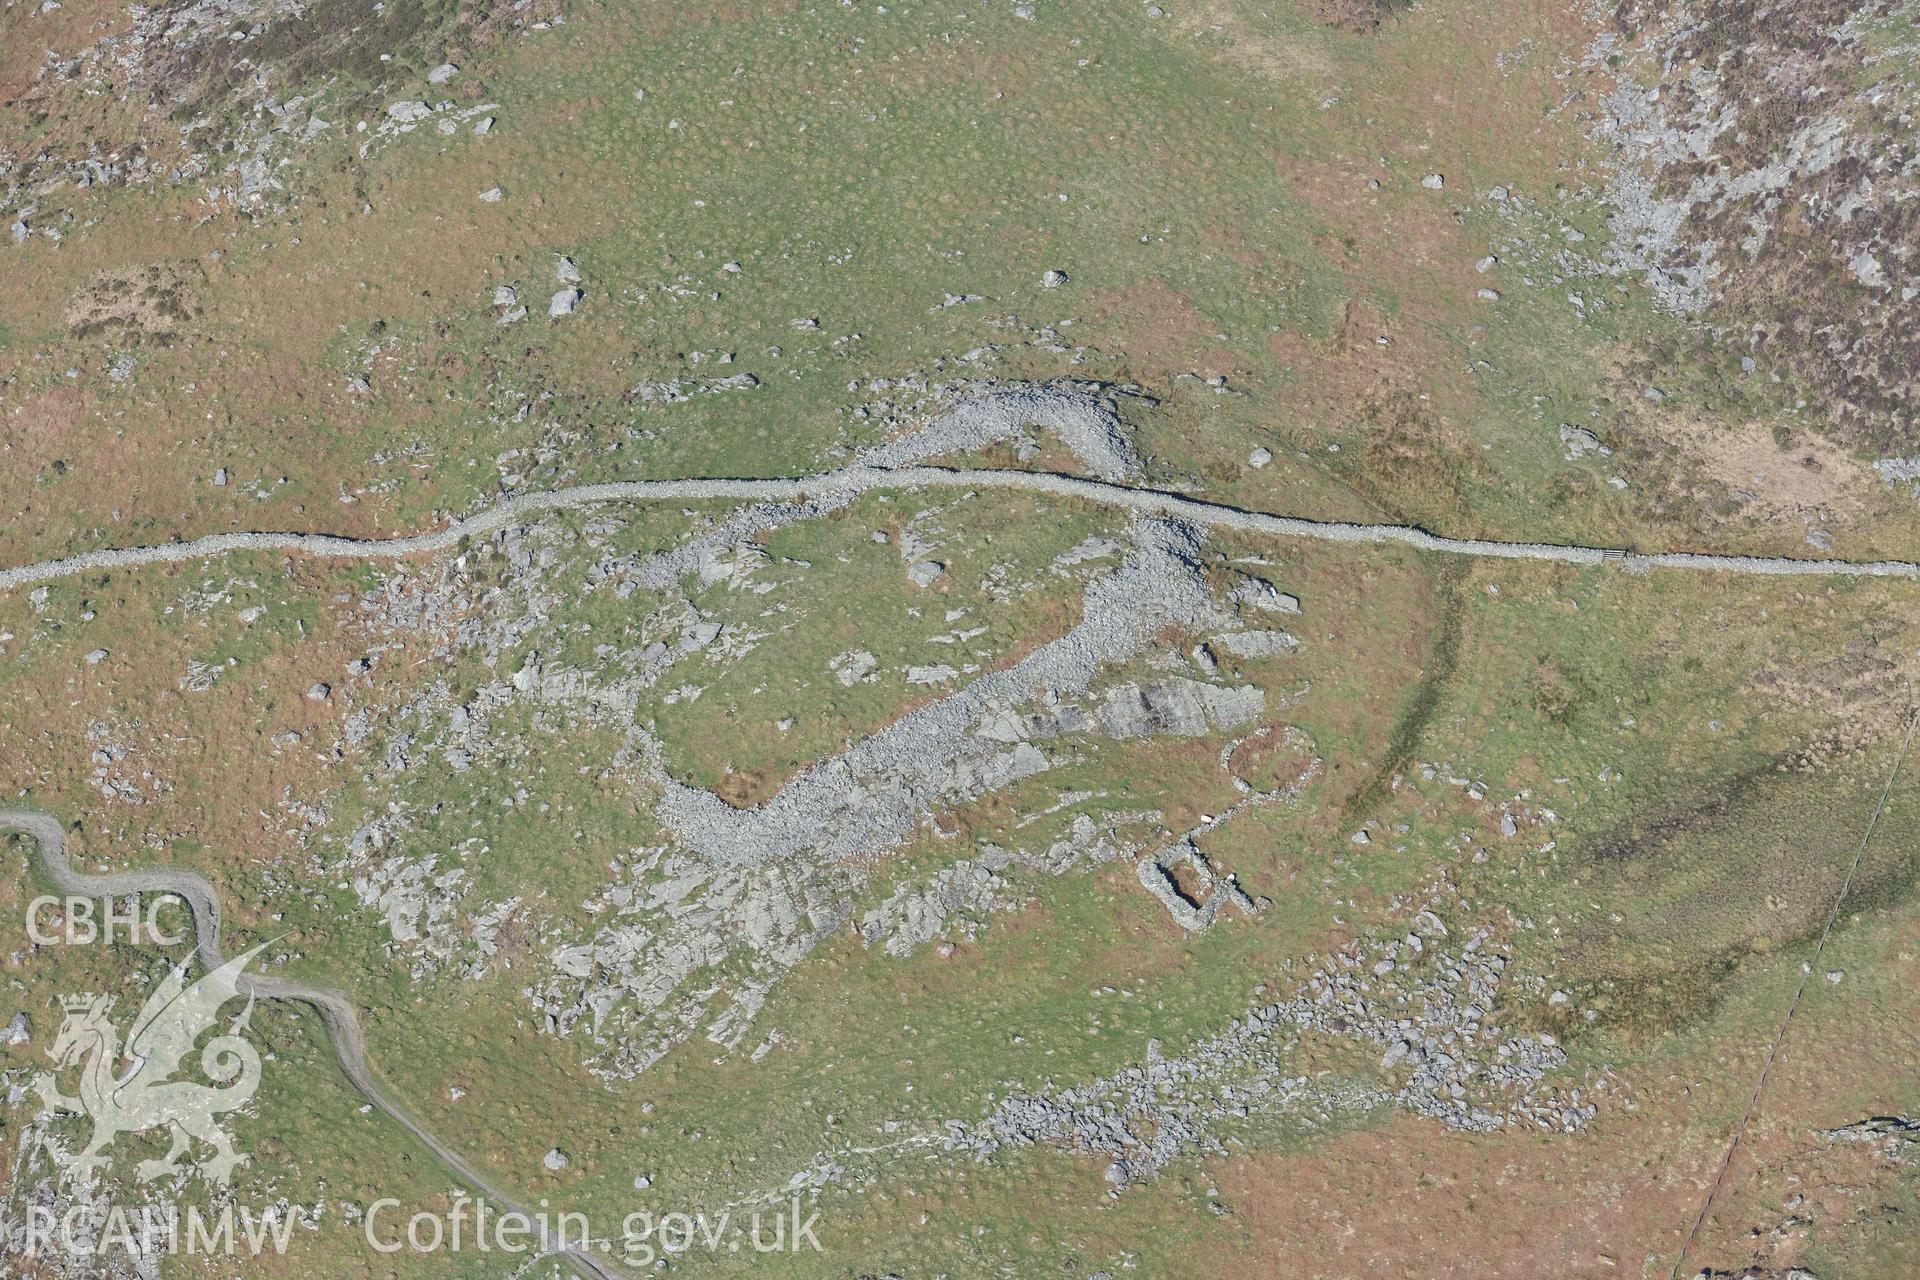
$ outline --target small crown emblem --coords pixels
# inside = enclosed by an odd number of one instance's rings
[[[103,998],[90,992],[76,995],[64,995],[59,999],[64,1011],[71,1013],[81,1013],[89,1011]],[[102,1009],[111,1005],[112,997],[106,997]]]

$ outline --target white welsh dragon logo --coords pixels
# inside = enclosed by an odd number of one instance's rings
[[[197,1169],[213,1185],[226,1186],[235,1167],[246,1160],[215,1117],[244,1105],[257,1090],[261,1077],[260,1057],[242,1036],[253,1007],[252,996],[227,1032],[210,1040],[198,1055],[202,1070],[221,1087],[173,1078],[201,1035],[214,1026],[221,1007],[239,995],[237,979],[265,944],[229,961],[190,985],[186,982],[187,959],[174,968],[146,1001],[122,1048],[118,1032],[108,1018],[113,996],[62,997],[66,1017],[50,1054],[57,1071],[82,1063],[77,1098],[59,1093],[54,1073],[40,1073],[33,1085],[49,1108],[88,1116],[95,1123],[90,1141],[65,1171],[75,1179],[108,1162],[106,1150],[119,1134],[166,1128],[172,1145],[164,1157],[142,1161],[135,1170],[142,1182],[180,1173],[180,1160],[194,1139],[215,1149]]]

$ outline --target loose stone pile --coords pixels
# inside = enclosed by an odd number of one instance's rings
[[[1428,944],[1448,936],[1437,916],[1421,911],[1403,939],[1353,945],[1329,958],[1290,999],[1260,1005],[1177,1057],[1162,1057],[1154,1044],[1145,1061],[1084,1085],[1007,1098],[978,1124],[949,1126],[954,1145],[982,1159],[1006,1148],[1049,1142],[1112,1158],[1106,1176],[1117,1187],[1151,1176],[1181,1152],[1218,1150],[1221,1125],[1261,1115],[1293,1114],[1311,1124],[1335,1110],[1394,1104],[1471,1132],[1523,1125],[1572,1132],[1596,1115],[1596,1104],[1577,1087],[1564,1097],[1542,1086],[1546,1074],[1566,1059],[1550,1035],[1504,1035],[1488,1017],[1510,959],[1484,928],[1474,931],[1457,950]],[[1303,1031],[1382,1048],[1379,1085],[1350,1080],[1337,1084],[1286,1072],[1287,1058]],[[1408,951],[1426,956],[1419,969],[1393,958]]]

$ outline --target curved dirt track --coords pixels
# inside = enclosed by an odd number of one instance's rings
[[[225,533],[155,546],[101,549],[0,571],[0,590],[106,569],[190,561],[241,550],[283,550],[323,557],[350,559],[394,558],[455,548],[462,539],[491,532],[536,513],[613,502],[654,502],[695,500],[800,501],[880,490],[934,487],[1028,491],[1185,520],[1194,524],[1287,538],[1342,543],[1394,543],[1437,554],[1614,566],[1629,570],[1672,569],[1751,575],[1861,576],[1920,578],[1920,563],[1905,561],[1856,561],[1675,552],[1649,554],[1592,546],[1447,538],[1413,526],[1332,522],[1257,512],[1155,490],[1049,472],[916,466],[887,468],[860,465],[800,478],[746,479],[694,479],[612,482],[518,495],[437,531],[385,539],[358,539],[315,533],[269,532]]]
[[[226,962],[219,946],[220,917],[218,900],[209,882],[193,872],[162,868],[98,875],[76,872],[68,859],[63,828],[53,816],[29,810],[0,809],[0,831],[19,830],[33,837],[45,875],[61,893],[96,898],[147,892],[173,893],[187,902],[195,923],[196,951],[202,967],[210,972]],[[242,994],[306,1004],[317,1011],[326,1025],[342,1072],[360,1094],[434,1153],[449,1170],[487,1198],[501,1211],[530,1212],[506,1195],[463,1156],[443,1142],[386,1094],[369,1067],[356,1011],[342,992],[243,972],[236,985]],[[627,1273],[584,1249],[560,1252],[568,1261],[601,1280],[627,1280]]]

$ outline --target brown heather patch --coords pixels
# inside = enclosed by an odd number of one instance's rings
[[[1896,7],[1891,0],[1819,0],[1781,5],[1752,0],[1623,0],[1614,11],[1614,27],[1626,35],[1660,31],[1661,108],[1682,129],[1731,115],[1731,127],[1719,134],[1706,157],[1665,166],[1655,178],[1661,199],[1681,198],[1697,187],[1785,169],[1797,139],[1816,122],[1831,118],[1841,125],[1839,153],[1786,173],[1784,185],[1762,182],[1758,195],[1704,200],[1689,210],[1679,238],[1684,244],[1710,243],[1721,272],[1711,316],[1766,365],[1788,376],[1818,408],[1838,440],[1886,453],[1913,453],[1920,445],[1911,425],[1920,394],[1920,340],[1901,292],[1917,280],[1902,250],[1920,236],[1920,207],[1907,180],[1918,153],[1906,122],[1912,97],[1896,88],[1874,101],[1869,92],[1879,77],[1841,32],[1848,21],[1883,17]],[[1862,252],[1875,255],[1886,281],[1878,287],[1860,281],[1851,265]],[[1695,83],[1694,72],[1700,67],[1717,69],[1718,89]],[[1678,17],[1680,33],[1666,38],[1664,24]]]

